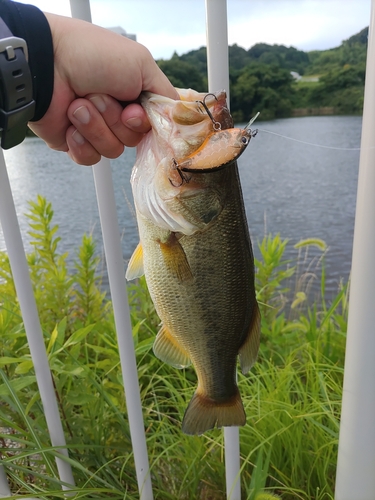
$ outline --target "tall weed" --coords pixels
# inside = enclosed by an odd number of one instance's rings
[[[259,358],[249,377],[239,374],[239,384],[247,415],[247,425],[240,429],[243,498],[249,500],[268,500],[272,498],[314,500],[333,500],[340,408],[347,309],[347,288],[343,285],[335,298],[329,302],[325,296],[325,275],[322,271],[319,302],[309,303],[306,286],[310,281],[301,278],[300,262],[287,262],[283,257],[289,241],[269,234],[260,244],[261,258],[256,261],[257,293],[262,313],[262,339]],[[138,495],[111,301],[102,289],[98,270],[99,262],[91,235],[84,235],[73,269],[68,269],[66,255],[59,252],[58,228],[53,223],[53,208],[43,197],[30,204],[29,218],[33,249],[28,258],[47,351],[77,487],[71,491],[71,499],[137,499]],[[163,500],[175,499],[221,500],[225,498],[225,474],[223,438],[221,430],[212,430],[199,438],[181,434],[181,422],[185,408],[193,393],[196,377],[193,369],[176,370],[162,363],[152,354],[152,345],[159,323],[144,280],[128,288],[145,426],[155,498]],[[0,451],[15,499],[32,496],[51,499],[65,498],[57,472],[54,458],[58,452],[50,445],[32,363],[6,254],[0,252]],[[316,244],[316,240],[301,242],[301,249]],[[326,250],[322,244],[322,257]]]

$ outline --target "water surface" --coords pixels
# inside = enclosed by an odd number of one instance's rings
[[[293,244],[304,238],[316,237],[325,240],[329,247],[325,260],[329,290],[336,290],[341,278],[347,280],[350,271],[359,155],[359,150],[344,150],[339,148],[358,148],[360,143],[361,117],[346,117],[324,116],[283,119],[255,124],[260,130],[239,161],[241,181],[250,230],[256,255],[260,255],[256,246],[267,233],[279,233]],[[27,221],[23,214],[28,210],[28,200],[34,200],[39,193],[52,202],[55,213],[54,222],[59,225],[59,233],[62,238],[60,250],[69,252],[69,260],[73,260],[84,232],[94,234],[98,244],[98,251],[102,252],[101,234],[92,173],[91,168],[79,166],[73,163],[66,154],[50,150],[42,141],[36,138],[27,138],[23,144],[5,153],[11,184],[24,241],[28,246]],[[128,260],[138,241],[136,222],[132,205],[132,198],[129,180],[135,157],[135,150],[129,147],[120,159],[112,161],[116,200],[122,234],[124,259]],[[266,132],[266,130],[296,139],[301,142],[293,141]],[[0,249],[6,248],[0,228]],[[296,252],[290,251],[287,256],[294,257]],[[319,251],[313,251],[310,255],[320,255]],[[339,149],[327,149],[320,146],[326,146]],[[321,145],[312,146],[305,142]]]

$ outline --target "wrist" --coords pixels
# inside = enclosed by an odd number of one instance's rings
[[[1,148],[8,149],[17,145],[23,141],[26,135],[28,121],[34,116],[35,108],[35,102],[33,99],[33,89],[32,78],[28,62],[28,54],[27,45],[24,39],[14,36],[7,25],[1,17],[0,20],[0,114]]]
[[[31,5],[26,5],[11,1],[13,2],[1,2],[1,16],[4,21],[14,36],[24,39],[27,44],[29,55],[28,61],[32,77],[33,89],[33,97],[36,103],[35,113],[31,120],[38,120],[44,115],[48,108],[51,100],[53,89],[53,77],[54,63],[52,37],[48,22],[43,13],[37,8]]]

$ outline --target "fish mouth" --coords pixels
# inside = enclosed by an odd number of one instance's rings
[[[231,128],[233,124],[226,102],[226,92],[220,91],[210,94],[197,92],[190,89],[186,90],[177,89],[181,100],[175,100],[148,92],[141,93],[140,102],[147,115],[152,128],[144,137],[137,147],[137,156],[132,174],[131,181],[137,213],[150,220],[158,227],[174,232],[191,235],[202,228],[202,219],[192,217],[185,203],[199,204],[200,196],[204,198],[207,192],[212,194],[217,177],[213,174],[195,176],[195,172],[182,172],[178,162],[183,161],[201,147],[209,136],[216,135],[219,123],[221,133],[226,132],[225,128]]]
[[[140,102],[147,115],[151,125],[153,134],[157,136],[159,142],[164,151],[169,153],[170,158],[184,158],[201,146],[208,134],[215,130],[213,122],[218,123],[221,130],[233,127],[233,121],[226,104],[226,92],[222,90],[212,93],[205,93],[197,92],[191,89],[180,89],[176,89],[180,96],[180,100],[175,100],[149,92],[143,92],[140,97]],[[201,106],[204,101],[205,106]]]

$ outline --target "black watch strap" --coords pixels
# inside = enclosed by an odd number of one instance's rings
[[[15,146],[23,141],[26,135],[27,127],[27,123],[33,118],[35,110],[35,102],[33,99],[33,88],[31,72],[27,61],[28,57],[26,42],[22,39],[13,36],[8,27],[0,17],[0,116],[1,146],[4,150]]]

